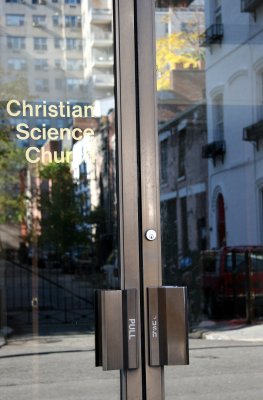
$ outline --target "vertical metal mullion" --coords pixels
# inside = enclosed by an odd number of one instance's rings
[[[164,380],[163,367],[149,367],[148,339],[147,296],[147,287],[162,285],[161,254],[160,209],[159,191],[158,134],[156,112],[156,99],[155,52],[155,32],[154,15],[155,9],[153,0],[136,0],[136,50],[138,93],[139,127],[140,172],[141,222],[142,252],[143,278],[144,338],[145,357],[144,364],[145,390],[145,400],[160,400],[164,399]],[[153,241],[147,241],[145,238],[145,232],[149,229],[154,229],[157,233],[157,239]]]
[[[138,171],[137,150],[136,95],[135,60],[134,2],[129,0],[115,0],[114,5],[115,58],[116,98],[116,110],[118,158],[118,188],[120,248],[121,280],[121,288],[125,289],[133,288],[140,292],[139,240],[138,205]],[[142,379],[141,353],[140,351],[141,345],[141,341],[139,335],[139,368],[133,370],[121,371],[121,398],[124,400],[143,400],[142,389],[143,384]],[[138,312],[137,331],[141,332],[140,317],[140,304],[138,304]]]

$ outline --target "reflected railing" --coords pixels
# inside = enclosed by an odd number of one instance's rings
[[[105,20],[110,21],[112,16],[112,11],[111,9],[103,8],[92,8],[90,11],[90,18],[91,22],[95,20],[99,20],[101,21]]]
[[[95,32],[93,33],[92,33],[91,37],[93,41],[98,41],[109,40],[113,40],[113,34],[110,32]]]
[[[221,43],[224,33],[223,28],[223,24],[212,24],[200,37],[200,42],[199,40],[200,46],[201,47],[206,47],[216,43]]]
[[[101,55],[93,56],[92,62],[93,60],[93,64],[96,63],[111,63],[112,65],[113,61],[113,55],[103,54],[99,54]]]
[[[251,12],[255,11],[258,7],[262,5],[262,0],[241,0],[241,11],[244,12]]]
[[[114,78],[113,74],[96,74],[98,75],[93,75],[92,79],[94,84],[101,84],[114,85]]]
[[[165,7],[168,12],[169,10],[168,6],[169,7],[187,7],[195,0],[157,0],[155,10],[158,11],[165,11]]]

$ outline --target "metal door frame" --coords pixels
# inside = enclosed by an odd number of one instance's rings
[[[121,289],[135,288],[140,292],[138,310],[139,354],[139,369],[121,371],[121,398],[126,400],[164,400],[164,388],[163,367],[149,367],[147,312],[147,287],[161,285],[162,275],[161,266],[159,181],[158,152],[158,142],[156,112],[155,66],[154,25],[154,0],[116,0],[114,4],[115,24],[115,55],[116,97],[118,144],[119,217],[120,231]],[[145,232],[149,229],[154,229],[157,233],[157,239],[149,242],[145,237]]]

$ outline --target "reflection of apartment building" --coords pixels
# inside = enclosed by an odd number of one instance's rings
[[[206,129],[206,107],[204,103],[192,106],[192,107],[164,125],[159,131],[160,163],[161,203],[162,225],[162,248],[163,264],[167,266],[172,263],[178,266],[178,261],[184,257],[194,252],[206,249],[207,245],[207,165],[206,161],[201,158],[201,148],[205,145],[207,136]]]
[[[204,0],[179,0],[175,1],[161,0],[157,0],[157,7],[155,13],[155,20],[156,38],[164,37],[169,34],[176,32],[186,32],[193,28],[197,25],[203,24]],[[176,12],[172,11],[175,6],[176,8]]]
[[[82,11],[83,29],[82,29],[84,48],[84,77],[88,83],[89,90],[91,90],[91,97],[93,101],[107,97],[112,96],[114,91],[113,58],[113,47],[112,0],[94,0],[90,1],[82,1]]]
[[[211,237],[211,247],[219,247],[225,242],[229,245],[263,244],[263,150],[262,145],[263,131],[262,124],[263,114],[262,110],[263,98],[263,35],[262,31],[263,15],[263,8],[262,1],[252,0],[231,0],[231,6],[228,0],[212,0],[206,2],[206,30],[202,38],[203,45],[207,47],[206,60],[206,86],[208,110],[208,143],[203,149],[203,157],[209,160],[209,213]]]
[[[1,50],[1,66],[5,74],[10,73],[20,78],[26,78],[29,92],[24,94],[25,98],[35,99],[44,98],[48,101],[66,100],[92,102],[98,98],[102,98],[113,94],[113,46],[112,23],[112,10],[111,1],[93,0],[86,1],[74,0],[8,0],[0,2]]]
[[[1,37],[1,64],[4,70],[27,80],[28,90],[25,94],[25,98],[37,99],[44,98],[48,101],[64,100],[66,99],[87,100],[87,93],[83,79],[83,62],[80,1],[53,1],[49,0],[43,1],[28,0],[26,1],[10,0],[1,2]]]

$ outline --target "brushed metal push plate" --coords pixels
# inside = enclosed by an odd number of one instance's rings
[[[123,336],[122,313],[122,290],[110,290],[108,291],[101,291],[101,327],[102,335],[101,333],[102,341],[102,364],[103,370],[117,370],[123,368]]]
[[[95,323],[95,366],[103,366],[103,370],[112,370],[133,369],[138,368],[138,336],[137,293],[137,289],[128,289],[126,290],[102,290],[96,292],[95,303],[96,316]]]
[[[149,346],[149,360],[150,366],[179,365],[185,365],[189,364],[188,322],[187,313],[187,292],[185,287],[154,287],[147,289],[148,295],[148,324]]]

